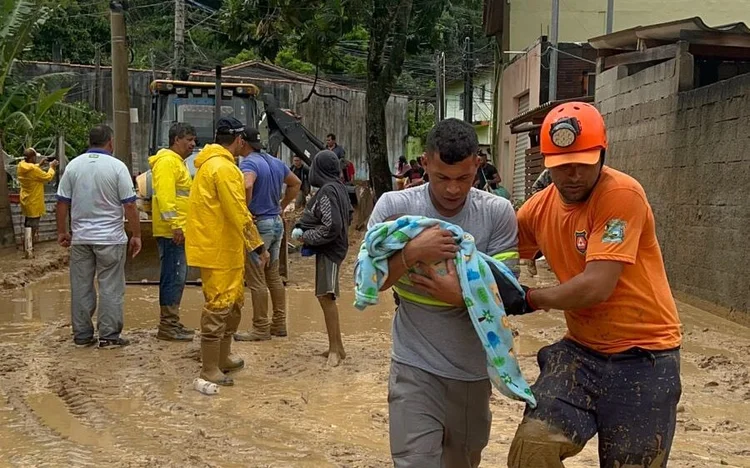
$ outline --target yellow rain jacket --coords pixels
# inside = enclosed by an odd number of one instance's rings
[[[195,163],[197,170],[189,198],[188,218],[185,232],[187,261],[189,266],[224,270],[244,268],[245,260],[245,249],[253,250],[264,244],[247,208],[245,196],[244,179],[231,153],[219,144],[209,144],[196,156]]]
[[[188,202],[192,181],[189,171],[181,156],[169,149],[162,149],[149,159],[152,176],[153,195],[152,202],[152,228],[154,237],[164,237],[171,238],[175,229],[185,230],[188,210]]]
[[[22,213],[25,217],[34,218],[42,217],[46,213],[46,209],[44,199],[44,186],[47,182],[51,181],[55,174],[54,168],[50,167],[46,172],[37,164],[24,161],[18,164],[17,171],[17,175],[20,185],[20,201]]]

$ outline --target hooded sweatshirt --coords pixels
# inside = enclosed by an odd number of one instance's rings
[[[170,149],[160,149],[156,155],[150,157],[148,161],[151,169],[153,190],[152,207],[153,222],[152,227],[154,237],[166,237],[171,238],[174,230],[179,229],[184,230],[187,218],[188,208],[188,200],[192,183],[189,171],[182,157]]]
[[[247,208],[245,198],[244,179],[231,153],[221,145],[209,144],[196,156],[195,163],[197,171],[190,194],[189,201],[187,225],[185,233],[186,251],[188,265],[196,267],[225,270],[243,268],[245,261],[245,249],[253,250],[264,244]]]
[[[322,254],[335,263],[341,263],[344,259],[348,250],[348,228],[351,222],[353,211],[345,185],[340,181],[340,166],[338,157],[331,151],[325,150],[320,152],[313,158],[310,173],[310,184],[319,189],[313,197],[304,212],[297,226],[304,231],[302,240],[306,246],[312,247],[317,254]]]

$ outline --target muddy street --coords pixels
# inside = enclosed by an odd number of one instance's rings
[[[351,263],[343,278],[342,291],[347,291],[340,303],[347,358],[342,366],[329,370],[319,353],[327,348],[323,318],[312,292],[313,260],[292,256],[288,296],[290,337],[259,343],[235,343],[235,351],[245,359],[247,369],[235,374],[236,387],[222,388],[220,394],[209,398],[191,389],[200,367],[198,340],[191,344],[160,342],[155,337],[158,314],[158,288],[151,286],[128,286],[125,333],[135,343],[119,350],[76,349],[70,339],[68,278],[64,270],[41,281],[0,295],[0,466],[92,466],[104,460],[117,466],[389,467],[387,393],[392,298],[384,293],[380,305],[360,313],[352,307]],[[671,467],[750,466],[750,330],[680,302],[685,338],[682,366],[683,394]],[[564,322],[561,313],[539,313],[513,321],[520,331],[522,368],[530,381],[536,377],[535,351],[563,336]],[[496,395],[493,399],[493,430],[482,466],[504,467],[506,453],[524,407]],[[202,299],[200,288],[187,287],[183,304],[185,324],[198,328]],[[582,468],[596,466],[596,443],[590,443],[583,453],[565,466]],[[249,294],[241,328],[250,326]],[[552,281],[548,272],[540,270],[543,283]]]

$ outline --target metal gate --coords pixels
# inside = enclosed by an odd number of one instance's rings
[[[528,133],[520,133],[516,135],[516,141],[514,157],[514,167],[512,193],[513,200],[525,200],[526,151],[529,147],[529,143]],[[518,103],[518,115],[529,110],[529,94],[527,93],[519,98]]]

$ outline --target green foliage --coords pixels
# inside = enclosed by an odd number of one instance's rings
[[[5,130],[0,137],[3,147],[10,154],[20,155],[26,147],[32,146],[41,151],[55,146],[57,134],[66,135],[66,141],[70,146],[66,152],[70,158],[86,146],[90,127],[104,120],[104,115],[91,110],[87,104],[80,102],[72,104],[63,103],[63,100],[69,89],[65,88],[49,92],[43,82],[28,82],[20,84],[13,84],[8,88],[21,97],[22,106],[6,118]]]
[[[427,135],[434,125],[436,121],[435,110],[433,106],[427,106],[426,111],[422,105],[420,106],[419,119],[415,120],[414,107],[419,104],[413,100],[410,104],[408,114],[408,131],[409,136],[415,137],[420,139],[423,146],[426,142]]]
[[[315,74],[315,65],[297,58],[297,53],[290,46],[279,51],[275,58],[274,63],[279,66],[295,72],[306,74]]]
[[[5,95],[5,84],[12,71],[15,62],[23,50],[28,46],[33,28],[44,16],[44,12],[37,8],[35,3],[31,0],[0,0],[0,97]],[[3,112],[0,108],[0,119]]]
[[[228,58],[223,61],[224,66],[229,66],[239,64],[244,62],[260,60],[260,57],[255,50],[251,49],[244,49],[234,56]]]
[[[88,3],[84,6],[75,1],[70,1],[65,4],[51,5],[48,19],[39,26],[34,36],[34,46],[24,53],[24,59],[28,60],[51,61],[59,60],[85,64],[94,64],[97,47],[101,50],[103,56],[108,57],[110,53],[110,30],[108,16],[108,7],[106,2]]]

